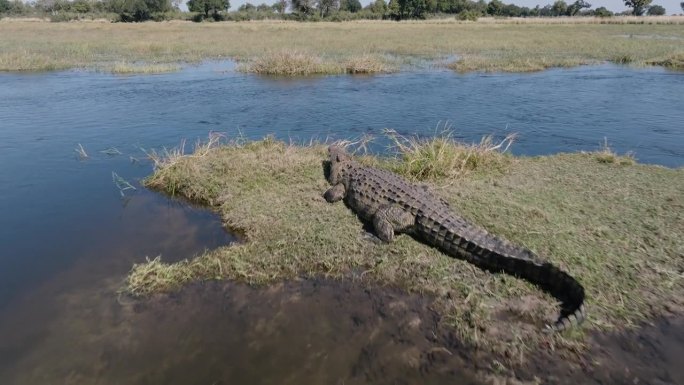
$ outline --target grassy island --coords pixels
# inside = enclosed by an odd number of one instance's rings
[[[618,156],[610,152],[562,154],[540,157],[516,157],[501,153],[490,140],[474,146],[463,145],[444,137],[419,142],[397,139],[399,154],[392,158],[360,157],[363,162],[390,169],[427,186],[449,201],[459,214],[497,234],[530,248],[577,277],[587,290],[588,319],[582,329],[551,337],[538,332],[544,323],[553,320],[558,310],[555,300],[526,282],[507,275],[486,273],[463,261],[455,260],[402,234],[392,245],[380,244],[365,232],[362,222],[343,204],[328,204],[321,196],[328,186],[323,174],[324,146],[292,146],[269,138],[260,141],[198,146],[194,154],[183,155],[178,152],[155,158],[157,168],[145,182],[150,187],[207,204],[221,214],[227,227],[244,235],[244,243],[212,250],[189,260],[168,264],[158,258],[134,266],[127,280],[126,292],[140,296],[176,290],[190,282],[200,280],[231,279],[259,285],[296,277],[321,277],[349,280],[371,287],[390,286],[431,296],[444,322],[455,329],[465,342],[517,358],[527,349],[542,345],[579,349],[588,331],[622,330],[664,312],[677,302],[681,303],[684,291],[684,239],[684,170],[633,163],[631,158]]]
[[[246,72],[288,75],[358,73],[382,73],[402,68],[429,64],[449,67],[457,71],[497,71],[520,72],[607,62],[639,66],[660,65],[672,68],[684,68],[684,17],[673,16],[658,18],[575,18],[483,19],[477,22],[460,22],[453,19],[403,22],[377,21],[330,23],[308,23],[275,21],[249,22],[193,23],[189,22],[129,23],[87,22],[57,23],[10,20],[0,22],[0,71],[38,71],[82,68],[120,73],[135,73],[168,72],[180,68],[179,63],[196,63],[203,60],[232,59],[241,62],[240,68]]]

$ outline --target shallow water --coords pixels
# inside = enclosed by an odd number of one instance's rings
[[[168,297],[162,305],[132,305],[118,301],[116,293],[132,264],[159,255],[166,261],[182,259],[236,240],[221,228],[219,217],[141,188],[138,181],[152,171],[144,150],[178,145],[182,139],[206,138],[210,130],[257,139],[273,132],[279,138],[302,143],[315,139],[360,137],[365,134],[380,136],[385,127],[409,135],[432,135],[448,121],[460,139],[476,141],[484,135],[520,134],[512,152],[531,155],[597,149],[605,136],[617,152],[634,151],[639,161],[678,167],[684,165],[684,74],[658,69],[637,70],[613,66],[584,67],[527,74],[457,74],[447,71],[410,72],[372,77],[333,76],[302,79],[282,79],[236,74],[231,63],[209,63],[177,73],[148,76],[123,76],[75,71],[39,74],[0,74],[0,328],[0,379],[12,378],[22,384],[58,381],[68,383],[154,383],[185,378],[176,372],[177,359],[190,355],[188,365],[216,374],[216,379],[240,379],[251,383],[266,370],[280,376],[297,363],[287,361],[288,351],[277,351],[276,346],[289,346],[299,330],[285,328],[265,347],[245,355],[265,362],[276,356],[273,366],[254,366],[252,375],[204,367],[238,359],[232,354],[257,343],[239,322],[258,323],[259,317],[273,317],[268,307],[240,319],[235,306],[219,311],[213,294],[185,294],[187,303],[169,309]],[[351,305],[328,308],[325,299],[337,295],[333,284],[323,296],[304,285],[287,286],[284,296],[310,291],[291,323],[302,324],[300,317],[321,318],[305,327],[323,335],[329,353],[354,332],[333,314],[360,311]],[[346,377],[351,382],[376,381],[352,371],[355,355],[365,352],[359,342],[344,356],[327,353],[330,361],[311,359],[311,372],[294,374],[291,381],[326,382]],[[407,362],[393,358],[380,372],[401,372],[410,361],[408,378],[421,375],[410,355]],[[268,295],[248,288],[232,287],[230,296],[245,295],[255,302],[268,301]],[[419,345],[428,350],[436,347],[420,341],[421,330],[391,354]],[[113,172],[137,188],[120,191],[113,180]],[[378,344],[391,344],[398,335],[386,331]],[[90,156],[80,160],[74,150],[80,142]],[[371,354],[362,365],[385,365]],[[466,383],[473,377],[464,369],[455,374]],[[213,298],[199,307],[193,298],[204,295]],[[400,317],[390,320],[388,328],[402,329]],[[218,344],[209,359],[201,346]],[[211,328],[225,318],[227,323],[213,335]],[[371,148],[381,152],[387,143],[381,139]],[[309,360],[303,350],[290,359]],[[188,337],[175,345],[176,334]],[[358,342],[370,338],[368,334],[360,334]],[[239,339],[229,337],[238,329]],[[438,380],[439,375],[420,377]]]
[[[367,383],[444,383],[447,379],[462,384],[477,384],[473,374],[463,363],[437,367],[433,365],[436,355],[451,356],[432,334],[436,329],[436,319],[430,316],[427,301],[417,296],[408,297],[391,291],[365,290],[360,284],[317,281],[298,281],[276,285],[263,289],[228,283],[192,286],[174,295],[139,301],[111,296],[104,287],[90,291],[68,291],[58,299],[52,308],[25,308],[0,322],[0,331],[22,322],[21,330],[0,343],[0,355],[8,367],[0,366],[0,377],[16,384],[37,384],[46,379],[67,379],[66,384],[269,384],[333,383],[342,384]],[[54,327],[58,327],[61,333],[52,333]]]

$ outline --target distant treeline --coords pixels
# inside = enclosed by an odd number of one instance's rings
[[[159,21],[177,19],[224,21],[234,21],[276,19],[308,21],[341,21],[361,19],[387,19],[392,20],[423,19],[445,15],[452,15],[461,20],[476,20],[483,16],[506,17],[553,17],[588,16],[611,17],[614,13],[603,7],[592,9],[590,4],[583,0],[578,0],[569,4],[562,0],[557,0],[553,4],[531,8],[504,3],[499,0],[484,1],[458,0],[388,0],[376,0],[363,8],[359,0],[280,0],[272,5],[265,4],[255,5],[248,3],[242,5],[235,11],[229,12],[230,0],[189,0],[187,4],[189,12],[180,11],[181,0],[38,0],[27,4],[19,0],[0,0],[0,16],[48,16],[54,21],[63,21],[92,18],[106,18],[121,22]],[[629,15],[665,15],[665,9],[658,5],[651,5],[652,0],[624,0],[626,6],[631,9],[620,14]],[[681,6],[684,11],[684,1]]]

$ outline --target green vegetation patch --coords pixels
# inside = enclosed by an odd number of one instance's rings
[[[649,64],[662,66],[668,68],[679,70],[684,70],[684,51],[680,52],[674,53],[664,58],[660,59],[655,59],[648,62]]]
[[[389,66],[380,58],[370,55],[365,55],[356,57],[352,57],[344,60],[326,60],[316,55],[302,52],[293,51],[280,51],[270,53],[254,59],[250,62],[237,67],[240,71],[265,75],[290,76],[302,76],[328,74],[365,74],[386,73],[393,72],[393,69]]]
[[[165,157],[156,157],[157,169],[145,182],[147,186],[209,204],[221,214],[227,226],[246,236],[242,244],[214,249],[193,259],[167,265],[159,258],[132,267],[125,291],[140,296],[175,290],[191,280],[230,279],[258,285],[295,277],[322,276],[337,279],[351,279],[369,287],[389,285],[434,296],[436,308],[465,341],[473,345],[486,347],[516,362],[525,350],[542,346],[581,348],[585,330],[613,330],[632,326],[645,318],[660,314],[674,301],[680,301],[684,292],[684,194],[684,169],[600,161],[595,153],[563,154],[533,158],[505,156],[505,168],[499,161],[480,161],[467,171],[448,175],[415,173],[416,168],[404,164],[414,158],[404,154],[390,160],[365,157],[361,160],[402,172],[414,180],[429,179],[431,189],[450,202],[457,213],[497,234],[534,250],[576,277],[586,287],[589,318],[581,329],[562,335],[543,335],[540,328],[557,317],[557,302],[527,282],[506,275],[484,272],[463,261],[453,259],[402,234],[393,244],[382,244],[364,231],[362,222],[343,204],[328,204],[321,196],[328,187],[321,165],[326,156],[325,146],[299,147],[268,139],[262,141],[216,146],[200,146],[194,154],[171,153]],[[443,151],[453,151],[452,159],[469,147],[445,139]]]

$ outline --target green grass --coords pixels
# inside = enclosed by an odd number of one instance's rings
[[[664,58],[659,58],[650,60],[649,64],[662,66],[668,68],[681,71],[684,70],[684,50],[679,50],[681,51],[671,54]]]
[[[176,290],[191,281],[229,278],[258,285],[300,276],[351,279],[369,287],[389,285],[435,297],[435,307],[466,342],[495,351],[514,362],[529,349],[547,347],[581,349],[585,330],[618,330],[635,325],[644,319],[661,314],[672,301],[680,301],[684,283],[684,240],[684,170],[637,164],[629,165],[599,161],[596,153],[563,154],[534,158],[505,156],[505,167],[500,167],[500,154],[484,152],[496,160],[479,162],[470,172],[423,174],[404,164],[413,156],[405,153],[392,160],[363,157],[363,161],[400,171],[415,180],[426,178],[435,192],[450,202],[457,213],[497,234],[530,248],[574,275],[586,288],[589,317],[582,329],[561,335],[542,335],[541,325],[553,320],[559,310],[554,300],[530,284],[510,276],[486,273],[462,261],[453,259],[404,235],[390,245],[373,242],[363,231],[363,225],[353,213],[342,204],[327,204],[321,196],[328,187],[320,164],[326,155],[324,146],[293,147],[269,138],[262,141],[203,145],[194,154],[184,155],[182,151],[171,152],[171,158],[157,157],[157,170],[144,182],[147,186],[205,203],[220,212],[227,226],[245,236],[243,244],[211,250],[195,259],[169,264],[159,258],[133,267],[124,290],[136,296]],[[454,153],[447,157],[464,159],[473,149],[445,138],[442,151]]]
[[[248,69],[254,63],[265,63],[282,52],[299,52],[310,56],[322,66],[316,71],[325,73],[378,72],[379,65],[391,67],[422,65],[427,61],[443,61],[450,57],[458,57],[449,66],[459,71],[532,71],[552,67],[563,67],[612,61],[638,66],[657,64],[672,66],[677,63],[683,51],[684,31],[681,27],[684,17],[635,20],[646,24],[628,24],[620,18],[604,21],[616,24],[599,24],[602,20],[589,19],[555,20],[486,20],[464,23],[453,20],[436,20],[397,23],[376,21],[333,23],[257,22],[192,23],[179,21],[158,23],[98,23],[88,22],[60,23],[9,21],[0,24],[0,71],[38,71],[71,68],[106,69],[119,62],[176,66],[180,63],[194,63],[209,59],[234,59],[246,64]],[[257,67],[267,72],[279,62]],[[288,70],[284,72],[299,74],[302,70]]]
[[[301,76],[331,74],[364,74],[387,73],[394,71],[391,67],[384,63],[383,59],[367,55],[349,58],[343,61],[336,61],[326,60],[318,56],[303,52],[277,51],[252,60],[238,67],[239,71],[264,75],[291,76]]]

